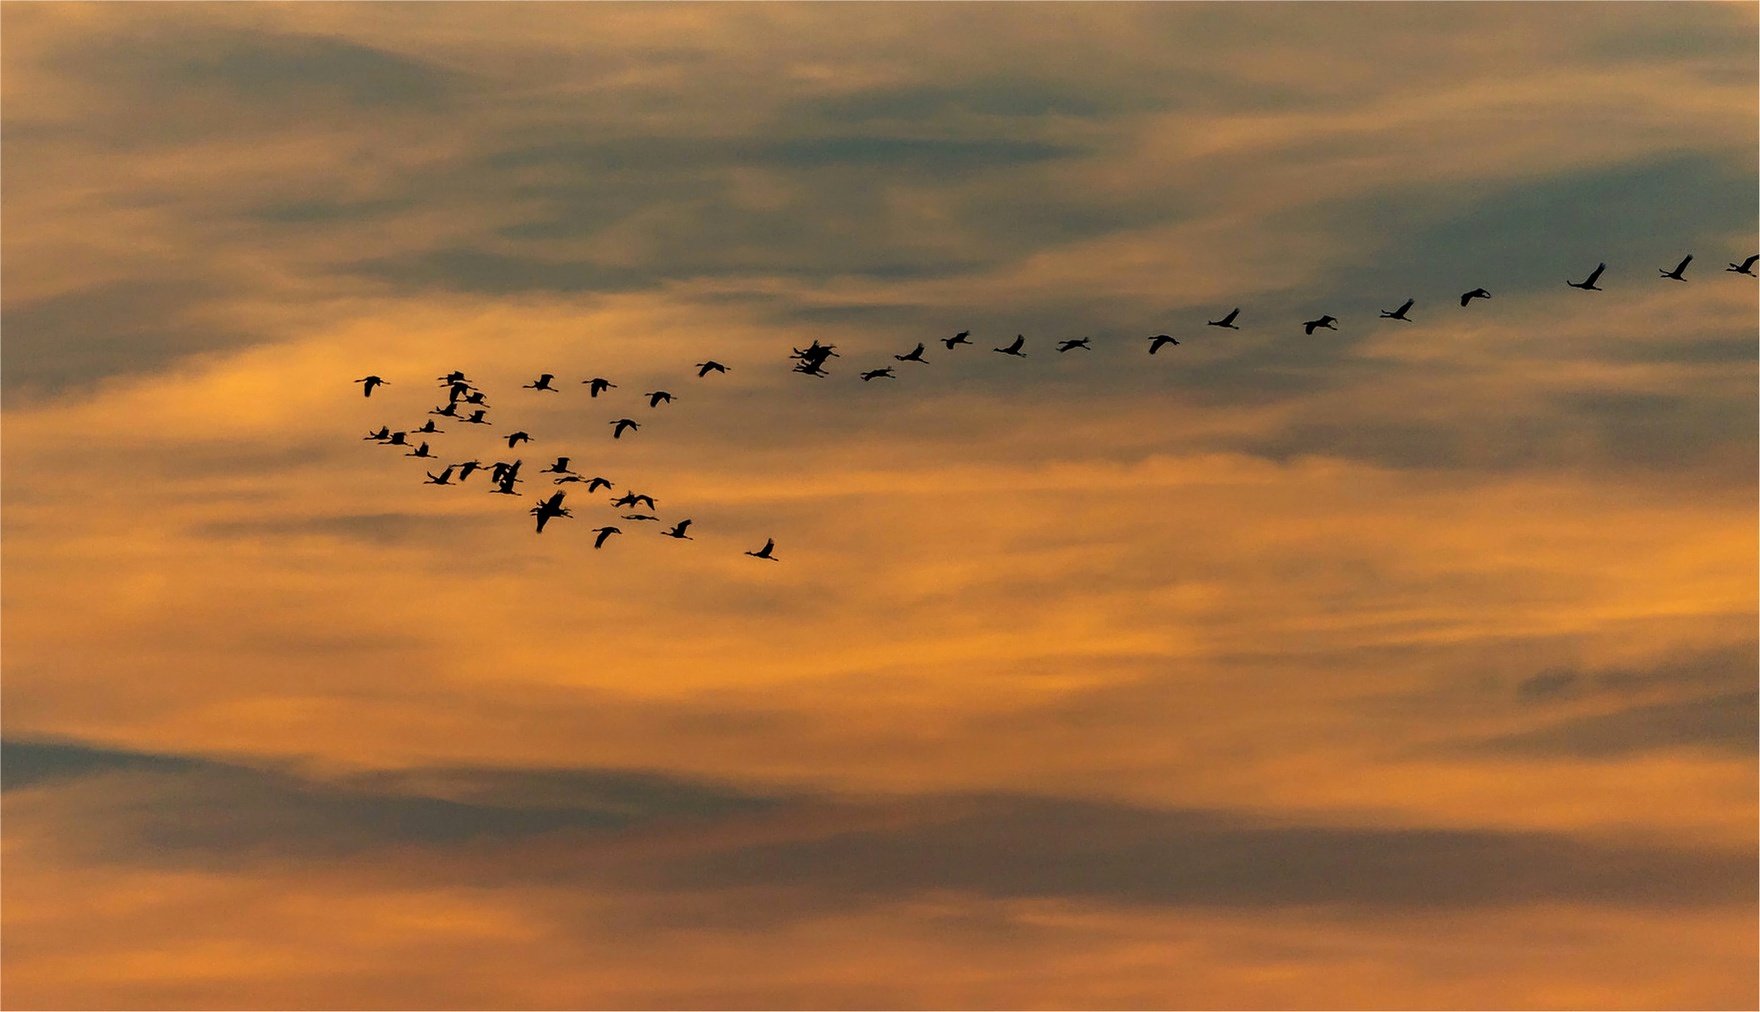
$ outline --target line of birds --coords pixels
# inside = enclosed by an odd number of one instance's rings
[[[448,393],[448,402],[429,411],[430,415],[456,419],[465,424],[488,425],[486,393],[470,382],[460,370],[437,378]],[[424,484],[443,485],[461,484],[477,470],[488,470],[492,493],[516,496],[522,460],[498,461],[488,467],[474,459],[446,466],[438,475],[430,471]],[[806,349],[794,348],[789,358],[795,362],[792,371],[821,378],[827,377],[826,363],[839,356],[834,346],[814,340]],[[561,456],[540,474],[555,474],[554,484],[585,483],[587,493],[615,487],[608,478],[582,475],[570,469],[570,456]],[[384,444],[408,447],[410,435],[444,434],[432,417],[415,429],[393,432],[385,425],[363,438]],[[558,489],[529,511],[535,517],[538,534],[554,518],[573,518],[573,512],[563,504],[566,492]],[[628,491],[611,501],[614,507],[656,507],[653,497]],[[1581,281],[1565,280],[1569,287],[1587,291],[1604,291],[1596,284],[1608,266],[1603,261]],[[1328,314],[1301,323],[1308,336],[1320,329],[1337,330],[1338,318]],[[541,392],[559,392],[554,373],[544,373],[521,388]],[[1412,323],[1409,313],[1417,300],[1410,298],[1394,310],[1380,310],[1380,318]],[[589,387],[589,397],[595,399],[618,386],[601,376],[579,381]],[[1755,276],[1760,253],[1729,264],[1726,272]],[[712,359],[694,364],[697,378],[727,373],[729,367]],[[1205,320],[1208,326],[1239,331],[1240,306],[1216,320]],[[635,419],[624,417],[610,421],[614,440],[642,427]],[[1694,258],[1689,253],[1672,270],[1657,268],[1661,278],[1685,282],[1685,271]],[[918,342],[910,352],[891,356],[899,362],[927,363],[925,342]],[[660,533],[677,540],[695,540],[686,532],[693,521],[686,517]],[[1056,351],[1092,350],[1091,337],[1058,340]],[[1013,342],[992,351],[1024,359],[1026,336],[1018,334]],[[972,343],[970,330],[963,330],[939,341],[949,350]],[[644,391],[651,409],[675,400],[670,390]],[[896,377],[892,365],[860,371],[862,381]],[[1482,286],[1460,294],[1460,306],[1466,308],[1476,299],[1491,299],[1491,293]],[[1149,337],[1148,354],[1181,342],[1169,334]],[[624,533],[619,527],[609,525],[594,528],[596,550],[612,536]],[[365,397],[389,382],[376,374],[359,379]],[[761,549],[743,554],[775,562],[773,537]],[[434,456],[426,440],[404,455],[431,460]],[[522,429],[506,436],[509,450],[533,438]],[[653,513],[620,514],[622,520],[661,522]]]

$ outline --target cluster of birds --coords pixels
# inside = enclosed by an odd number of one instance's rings
[[[428,414],[474,425],[493,425],[485,416],[490,408],[486,392],[456,370],[436,379],[447,392],[447,402],[430,410]],[[523,459],[486,464],[477,458],[447,465],[438,473],[428,472],[424,485],[461,485],[478,470],[487,471],[491,494],[521,496],[515,486],[524,482],[520,475]],[[411,447],[404,456],[435,460],[436,456],[425,439],[412,444],[409,437],[445,434],[432,417],[416,428],[394,432],[386,424],[362,438],[385,445]],[[553,476],[552,485],[584,483],[588,494],[615,487],[610,478],[582,475],[570,466],[571,456],[558,456],[552,464],[536,473]],[[657,501],[650,495],[629,490],[609,501],[614,508],[645,507],[649,512],[620,513],[620,519],[633,522],[662,522],[653,512]],[[535,517],[537,532],[542,533],[550,520],[575,516],[565,504],[566,491],[555,490],[528,511]],[[695,540],[687,532],[693,520],[685,517],[659,533],[677,540]],[[555,374],[543,373],[521,389],[556,393]],[[595,399],[618,385],[600,376],[580,382],[589,387],[589,397]],[[609,523],[593,529],[595,549],[602,548],[608,539],[625,532]],[[636,420],[626,417],[610,421],[614,440],[641,426]],[[359,379],[365,397],[390,382],[376,374]],[[728,371],[724,364],[712,360],[696,364],[698,378]],[[529,433],[521,429],[505,436],[509,451],[534,439]],[[669,390],[644,392],[651,409],[673,400]],[[775,562],[773,537],[760,549],[743,554]]]
[[[437,378],[447,393],[447,402],[427,413],[473,425],[488,425],[486,394],[458,370]],[[523,460],[498,461],[488,466],[473,458],[429,473],[424,484],[460,485],[478,470],[487,470],[491,493],[517,497]],[[793,371],[820,378],[828,377],[827,362],[839,356],[834,346],[814,340],[807,349],[792,349]],[[553,485],[585,483],[587,494],[615,487],[608,478],[582,475],[571,469],[569,456],[560,456],[539,474],[554,475]],[[363,438],[386,445],[411,447],[410,437],[443,434],[433,417],[417,428],[394,432],[385,425]],[[562,490],[556,490],[528,511],[536,518],[536,530],[541,534],[551,519],[573,517]],[[610,501],[614,508],[645,506],[650,512],[657,508],[653,497],[628,490]],[[1608,265],[1601,263],[1582,281],[1565,280],[1569,287],[1587,291],[1603,291],[1596,285]],[[581,381],[593,400],[618,386],[601,376]],[[1337,329],[1338,318],[1328,314],[1301,323],[1306,334],[1311,335],[1318,329]],[[635,419],[625,417],[609,420],[614,440],[642,427]],[[1417,300],[1408,297],[1397,309],[1380,311],[1380,318],[1411,322],[1409,313]],[[555,374],[543,373],[521,389],[556,393]],[[1688,254],[1672,270],[1657,268],[1661,278],[1685,282],[1685,272],[1694,257]],[[1728,266],[1726,271],[1755,277],[1760,253]],[[899,362],[927,364],[925,343],[919,341],[911,352],[891,356]],[[727,365],[711,360],[695,364],[697,379],[728,372]],[[1092,349],[1090,337],[1058,340],[1057,353]],[[659,533],[678,540],[693,540],[686,532],[693,521],[686,517]],[[1024,359],[1026,336],[1018,334],[1012,343],[992,351]],[[1162,347],[1181,343],[1172,335],[1160,334],[1148,337],[1148,354],[1155,355]],[[643,392],[650,408],[672,403],[673,394],[665,389]],[[1219,319],[1206,321],[1206,325],[1234,330],[1242,308],[1236,307]],[[863,382],[895,377],[893,365],[860,371]],[[608,524],[594,528],[596,550],[610,538],[625,532]],[[1492,298],[1489,291],[1481,287],[1460,294],[1460,306],[1465,308],[1475,300]],[[972,343],[970,330],[940,340],[947,350]],[[358,380],[366,397],[388,381],[374,374]],[[653,512],[620,514],[620,519],[632,522],[662,522]],[[760,549],[743,554],[775,562],[773,537]],[[522,429],[505,436],[509,450],[533,438]],[[433,459],[429,443],[421,440],[405,456]]]

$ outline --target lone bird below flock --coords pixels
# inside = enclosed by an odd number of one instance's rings
[[[364,384],[363,389],[363,396],[369,397],[376,386],[383,385],[388,385],[388,382],[376,375],[370,375],[354,382]]]
[[[1017,337],[1011,345],[1005,348],[995,348],[994,351],[1005,354],[1017,357],[1026,357],[1021,349],[1024,345],[1024,335],[1017,334]]]
[[[1239,307],[1237,307],[1218,321],[1207,321],[1207,325],[1215,326],[1230,329],[1241,329],[1234,325],[1234,321],[1241,311]]]
[[[1323,327],[1327,329],[1337,330],[1334,324],[1338,321],[1333,317],[1329,315],[1325,315],[1315,320],[1309,321],[1305,321],[1303,325],[1306,334],[1312,335],[1316,329]]]
[[[1395,311],[1380,311],[1380,317],[1385,318],[1399,320],[1406,322],[1411,322],[1406,314],[1415,303],[1415,299],[1409,299]]]
[[[607,423],[615,426],[613,435],[614,439],[620,438],[625,429],[634,429],[639,431],[640,425],[633,420],[628,418],[623,418]]]
[[[1603,291],[1595,283],[1606,268],[1606,264],[1602,262],[1594,269],[1583,282],[1572,282],[1567,280],[1567,286],[1589,291]]]
[[[1725,271],[1753,276],[1757,276],[1754,269],[1756,263],[1760,261],[1760,254],[1748,256],[1741,264],[1730,263]]]
[[[1462,294],[1460,301],[1462,307],[1466,307],[1473,298],[1489,298],[1492,296],[1488,291],[1481,287]]]
[[[774,547],[774,539],[767,539],[765,546],[757,551],[748,551],[744,553],[750,556],[771,561],[778,561],[772,554]]]
[[[1151,343],[1149,349],[1149,354],[1154,355],[1163,345],[1171,345],[1178,346],[1180,342],[1170,335],[1162,334],[1149,338]]]
[[[1658,269],[1662,277],[1680,281],[1685,281],[1684,272],[1689,263],[1693,260],[1693,256],[1689,254],[1681,261],[1673,271]]]
[[[1091,338],[1083,338],[1081,339],[1071,339],[1060,341],[1057,348],[1058,352],[1063,353],[1078,348],[1085,350],[1092,350],[1089,342]]]

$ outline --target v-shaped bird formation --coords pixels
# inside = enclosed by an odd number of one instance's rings
[[[448,401],[429,410],[428,415],[474,425],[494,425],[486,416],[490,408],[486,393],[457,370],[436,378]],[[463,487],[474,472],[486,471],[490,494],[519,496],[521,459],[489,464],[471,459],[426,472],[425,485]],[[362,439],[405,448],[404,456],[437,459],[428,442],[419,439],[412,450],[409,436],[440,436],[446,432],[431,416],[420,425],[398,432],[383,424]],[[792,371],[821,379],[830,377],[829,361],[839,357],[835,346],[814,340],[806,349],[794,348],[788,358],[793,361]],[[558,455],[553,464],[536,473],[555,476],[552,485],[586,483],[585,495],[616,487],[609,478],[582,475],[570,467],[571,455]],[[611,509],[643,507],[652,512],[616,514],[621,521],[662,523],[654,496],[625,489],[622,495],[608,499]],[[542,534],[550,520],[574,518],[571,508],[564,505],[567,492],[557,487],[528,511],[535,519],[535,532]],[[1321,329],[1337,331],[1342,320],[1328,313],[1299,323],[1307,336]],[[630,416],[607,420],[613,440],[641,431],[641,423]],[[1564,280],[1567,286],[1584,291],[1604,291],[1596,284],[1608,267],[1600,262],[1582,281]],[[697,380],[728,374],[732,367],[711,359],[693,364]],[[544,393],[560,393],[555,373],[542,373],[520,389]],[[581,380],[594,401],[619,386],[602,376]],[[1010,343],[991,350],[1010,357],[1027,358],[1027,336],[1018,333]],[[919,340],[911,351],[890,356],[898,362],[927,366],[926,343]],[[1408,297],[1397,309],[1380,311],[1379,318],[1413,323],[1410,313],[1418,300]],[[657,534],[676,540],[695,540],[686,532],[694,520],[685,516]],[[1077,350],[1092,351],[1091,337],[1058,339],[1055,351],[1060,355]],[[676,395],[665,389],[642,392],[650,410],[672,405]],[[1242,308],[1237,306],[1218,319],[1203,321],[1208,326],[1238,331]],[[1688,254],[1672,269],[1657,267],[1660,278],[1682,282],[1694,256]],[[602,549],[612,536],[626,533],[618,527],[608,524],[591,529],[594,549]],[[1760,253],[1729,264],[1724,272],[1755,276]],[[864,383],[877,379],[898,379],[894,366],[880,366],[858,372]],[[1170,334],[1159,334],[1148,337],[1148,355],[1182,343]],[[973,343],[968,329],[938,340],[950,352]],[[1492,292],[1477,286],[1458,296],[1463,310],[1476,300],[1491,300]],[[762,548],[742,553],[760,560],[777,561],[774,538],[767,538]],[[364,398],[391,382],[375,374],[354,381],[362,385]],[[536,441],[528,432],[519,429],[505,436],[508,450]]]

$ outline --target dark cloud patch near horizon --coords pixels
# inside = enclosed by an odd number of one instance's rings
[[[594,769],[429,769],[362,775],[332,781],[202,759],[57,743],[9,741],[5,761],[26,776],[12,788],[63,791],[60,832],[86,832],[88,819],[107,825],[84,842],[98,860],[153,864],[237,864],[266,859],[320,860],[394,846],[448,847],[573,833],[580,844],[569,877],[621,882],[626,888],[772,890],[780,907],[880,902],[947,890],[999,898],[1083,898],[1130,906],[1240,908],[1331,906],[1368,910],[1464,909],[1541,902],[1574,902],[1646,907],[1698,907],[1753,903],[1752,853],[1621,844],[1540,832],[1311,825],[1206,809],[1153,809],[1113,802],[999,794],[857,800],[733,787],[666,774]],[[624,847],[620,856],[594,851],[589,841],[726,818],[756,830],[680,848],[678,839],[651,857]],[[494,874],[518,879],[522,870],[509,866]]]
[[[1464,746],[1468,751],[1509,756],[1558,756],[1589,759],[1615,759],[1658,750],[1691,748],[1751,756],[1760,745],[1760,693],[1749,690],[1694,698],[1636,705],[1610,712],[1562,720],[1536,729],[1483,739]],[[1555,694],[1567,691],[1567,684],[1557,679],[1546,684]]]

